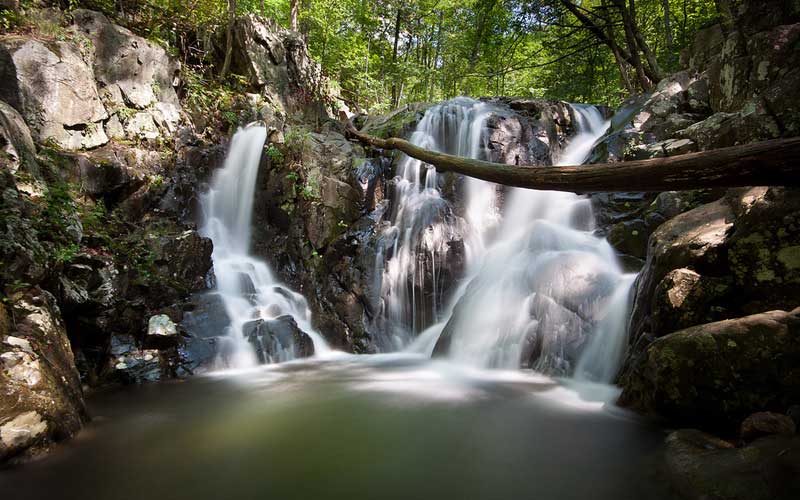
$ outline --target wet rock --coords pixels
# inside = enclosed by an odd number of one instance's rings
[[[186,306],[187,309],[179,326],[186,336],[179,347],[180,365],[179,375],[201,372],[211,367],[214,360],[220,352],[220,346],[225,340],[228,335],[228,329],[231,323],[225,308],[224,302],[217,292],[195,293]]]
[[[255,349],[259,362],[264,363],[271,363],[312,356],[314,352],[313,342],[309,336],[299,328],[293,317],[286,315],[270,320],[257,320],[246,323],[243,327],[243,334]]]
[[[0,304],[0,386],[4,387],[0,395],[0,461],[30,456],[43,449],[53,442],[68,438],[78,431],[87,419],[81,387],[70,344],[54,296],[37,288],[11,296],[11,310]],[[14,322],[9,318],[13,310]]]
[[[0,80],[10,83],[2,87],[0,98],[15,107],[25,119],[37,141],[52,140],[61,147],[67,149],[93,148],[108,142],[102,123],[108,116],[97,92],[92,69],[86,64],[77,46],[68,42],[44,42],[34,39],[8,38],[0,42],[1,50],[9,55],[0,59]]]
[[[774,311],[696,326],[661,337],[650,344],[646,351],[622,377],[623,392],[619,403],[647,413],[662,415],[679,424],[711,429],[735,429],[746,416],[768,408],[784,411],[800,397],[800,307],[790,312]]]
[[[161,380],[168,372],[167,363],[163,360],[160,352],[155,349],[140,349],[132,335],[117,335],[111,336],[110,353],[109,377],[125,384],[141,384],[147,382],[155,382]]]
[[[195,230],[186,230],[179,234],[162,236],[151,242],[155,266],[161,276],[172,280],[171,285],[178,294],[201,290],[206,288],[205,278],[212,266],[211,256],[213,245],[210,239],[202,236]]]
[[[770,412],[758,412],[751,415],[744,420],[741,425],[739,434],[742,440],[748,442],[765,435],[777,434],[790,436],[795,434],[796,428],[795,422],[787,415]]]
[[[671,433],[666,440],[664,467],[667,479],[682,498],[694,500],[708,499],[731,500],[788,500],[796,498],[800,491],[800,438],[775,436],[759,439],[742,448],[734,448],[732,444],[696,430],[684,429]]]

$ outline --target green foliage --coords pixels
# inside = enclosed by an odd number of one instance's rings
[[[27,25],[27,18],[22,13],[7,9],[0,9],[0,27],[2,31],[9,32],[21,27]]]
[[[399,3],[380,0],[300,0],[299,28],[305,36],[312,56],[319,61],[335,89],[349,105],[375,113],[385,111],[407,102],[440,100],[462,95],[514,95],[613,104],[643,86],[630,63],[619,64],[611,49],[567,7],[575,6],[624,49],[628,49],[619,6],[635,3],[606,0],[408,0]],[[218,81],[220,54],[212,53],[210,40],[223,36],[228,17],[228,3],[217,0],[71,0],[69,4],[104,11],[110,18],[165,46],[183,59],[186,102],[195,115],[235,126],[236,93],[247,89],[246,79],[230,74],[225,81]],[[636,0],[635,27],[663,72],[679,69],[678,53],[692,42],[695,33],[717,17],[714,0]],[[237,14],[258,14],[272,19],[285,28],[289,26],[290,0],[237,0]],[[0,22],[7,29],[21,22],[15,13],[3,11]]]
[[[284,161],[284,157],[282,152],[273,144],[269,144],[266,150],[267,155],[273,165],[282,165]],[[296,174],[292,173],[293,174],[296,176]]]
[[[67,222],[76,211],[75,204],[68,184],[64,182],[57,182],[48,186],[42,197],[40,214],[36,222],[41,238],[47,240],[57,242],[63,242],[66,238],[68,224]]]
[[[56,262],[61,263],[67,263],[73,260],[80,250],[80,246],[76,243],[70,243],[70,244],[57,248],[54,255]]]
[[[288,127],[284,135],[287,154],[293,161],[299,161],[302,159],[303,155],[307,153],[311,145],[311,132],[303,126],[293,126],[292,127]]]
[[[154,174],[149,177],[150,185],[153,187],[161,187],[164,183],[164,179],[162,175],[158,174]]]

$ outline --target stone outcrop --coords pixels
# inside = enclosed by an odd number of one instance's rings
[[[271,320],[258,320],[245,324],[243,328],[243,333],[254,349],[260,363],[270,363],[284,361],[290,359],[309,357],[314,354],[314,345],[310,337],[300,329],[292,316],[280,316]]]
[[[182,319],[187,295],[207,287],[212,243],[197,233],[192,214],[203,180],[221,161],[220,147],[204,144],[185,123],[175,89],[179,66],[164,49],[110,22],[102,14],[75,9],[69,21],[58,19],[67,35],[64,41],[33,35],[0,35],[0,73],[8,85],[2,85],[0,107],[0,270],[0,291],[3,295],[3,313],[15,314],[15,327],[0,332],[0,352],[6,362],[0,377],[4,389],[0,415],[3,443],[0,447],[0,461],[12,456],[26,457],[77,431],[85,418],[80,383],[92,386],[113,382],[138,383],[191,373],[192,360],[184,355],[184,336],[176,324]],[[168,335],[148,334],[148,319],[154,315],[173,327]],[[165,146],[149,138],[168,139]]]
[[[743,373],[768,375],[782,355],[794,360],[790,344],[770,344],[780,339],[774,328],[761,327],[762,323],[777,324],[778,320],[747,319],[748,315],[774,310],[791,311],[797,307],[800,285],[795,258],[796,248],[800,248],[800,235],[795,221],[800,214],[795,191],[777,188],[753,188],[730,192],[726,197],[677,216],[661,225],[650,238],[646,264],[637,281],[637,293],[630,326],[632,343],[621,381],[625,391],[621,400],[626,404],[669,416],[685,423],[711,428],[715,425],[734,425],[748,414],[765,409],[786,410],[791,401],[781,399],[787,392],[769,384],[749,387],[756,379]],[[682,378],[670,364],[678,359],[692,385],[708,388],[709,394],[702,395],[709,407],[697,408],[687,386],[673,392],[670,388]],[[723,345],[721,332],[737,332],[744,329],[762,337],[747,355],[744,342],[734,339]],[[716,360],[725,363],[732,371],[714,375],[710,364]],[[786,319],[786,328],[793,328],[793,320]],[[716,321],[743,317],[730,323]],[[790,377],[790,372],[781,372],[779,378]]]
[[[87,418],[81,386],[67,333],[54,297],[42,289],[31,289],[15,294],[10,309],[0,303],[0,414],[0,461],[6,461],[18,455],[28,456],[44,449],[53,442],[68,438],[78,431]]]
[[[67,150],[92,149],[107,143],[110,139],[149,140],[174,134],[182,122],[181,109],[174,87],[179,83],[179,65],[163,48],[112,23],[101,13],[80,9],[72,13],[73,24],[68,27],[69,41],[47,40],[17,36],[0,37],[0,78],[9,84],[2,87],[0,98],[19,111],[29,126],[36,142],[47,142]]]
[[[725,33],[720,25],[713,25],[697,33],[694,41],[683,53],[681,59],[685,69],[661,81],[652,93],[639,100],[632,99],[620,111],[614,131],[599,146],[595,160],[643,159],[681,154],[800,134],[800,60],[796,49],[800,36],[800,16],[787,2],[767,6],[765,2],[739,1],[733,31]],[[643,244],[658,225],[646,219],[652,197],[648,195],[619,211],[618,205],[631,201],[617,195],[595,197],[596,211],[614,214],[599,221],[600,230],[623,253],[641,259],[645,250]],[[685,208],[692,208],[723,194],[699,192],[688,196],[695,199]]]
[[[232,71],[245,76],[251,86],[265,101],[261,106],[261,113],[268,119],[302,121],[315,122],[333,116],[340,106],[319,64],[312,60],[305,43],[299,33],[281,28],[274,21],[250,14],[237,18],[234,27],[234,47]],[[224,46],[217,49],[224,55]]]

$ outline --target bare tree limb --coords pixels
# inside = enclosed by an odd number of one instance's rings
[[[453,172],[491,182],[515,187],[583,193],[590,192],[661,191],[752,186],[800,186],[800,137],[772,140],[665,158],[575,166],[514,166],[464,158],[424,149],[398,138],[383,139],[361,133],[345,120],[348,134],[363,143],[381,149],[397,150],[433,166],[440,172]]]

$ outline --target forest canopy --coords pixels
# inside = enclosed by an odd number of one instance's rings
[[[441,100],[460,95],[506,95],[536,97],[614,105],[633,93],[648,89],[663,76],[679,68],[679,52],[689,44],[697,30],[721,19],[724,27],[736,0],[406,0],[401,2],[378,0],[67,0],[67,9],[82,6],[98,9],[179,52],[186,63],[211,61],[210,39],[224,37],[228,25],[235,15],[256,14],[271,18],[284,27],[302,32],[312,53],[351,108],[379,113],[407,102]],[[4,25],[14,21],[0,16]],[[224,68],[221,76],[232,78]]]

